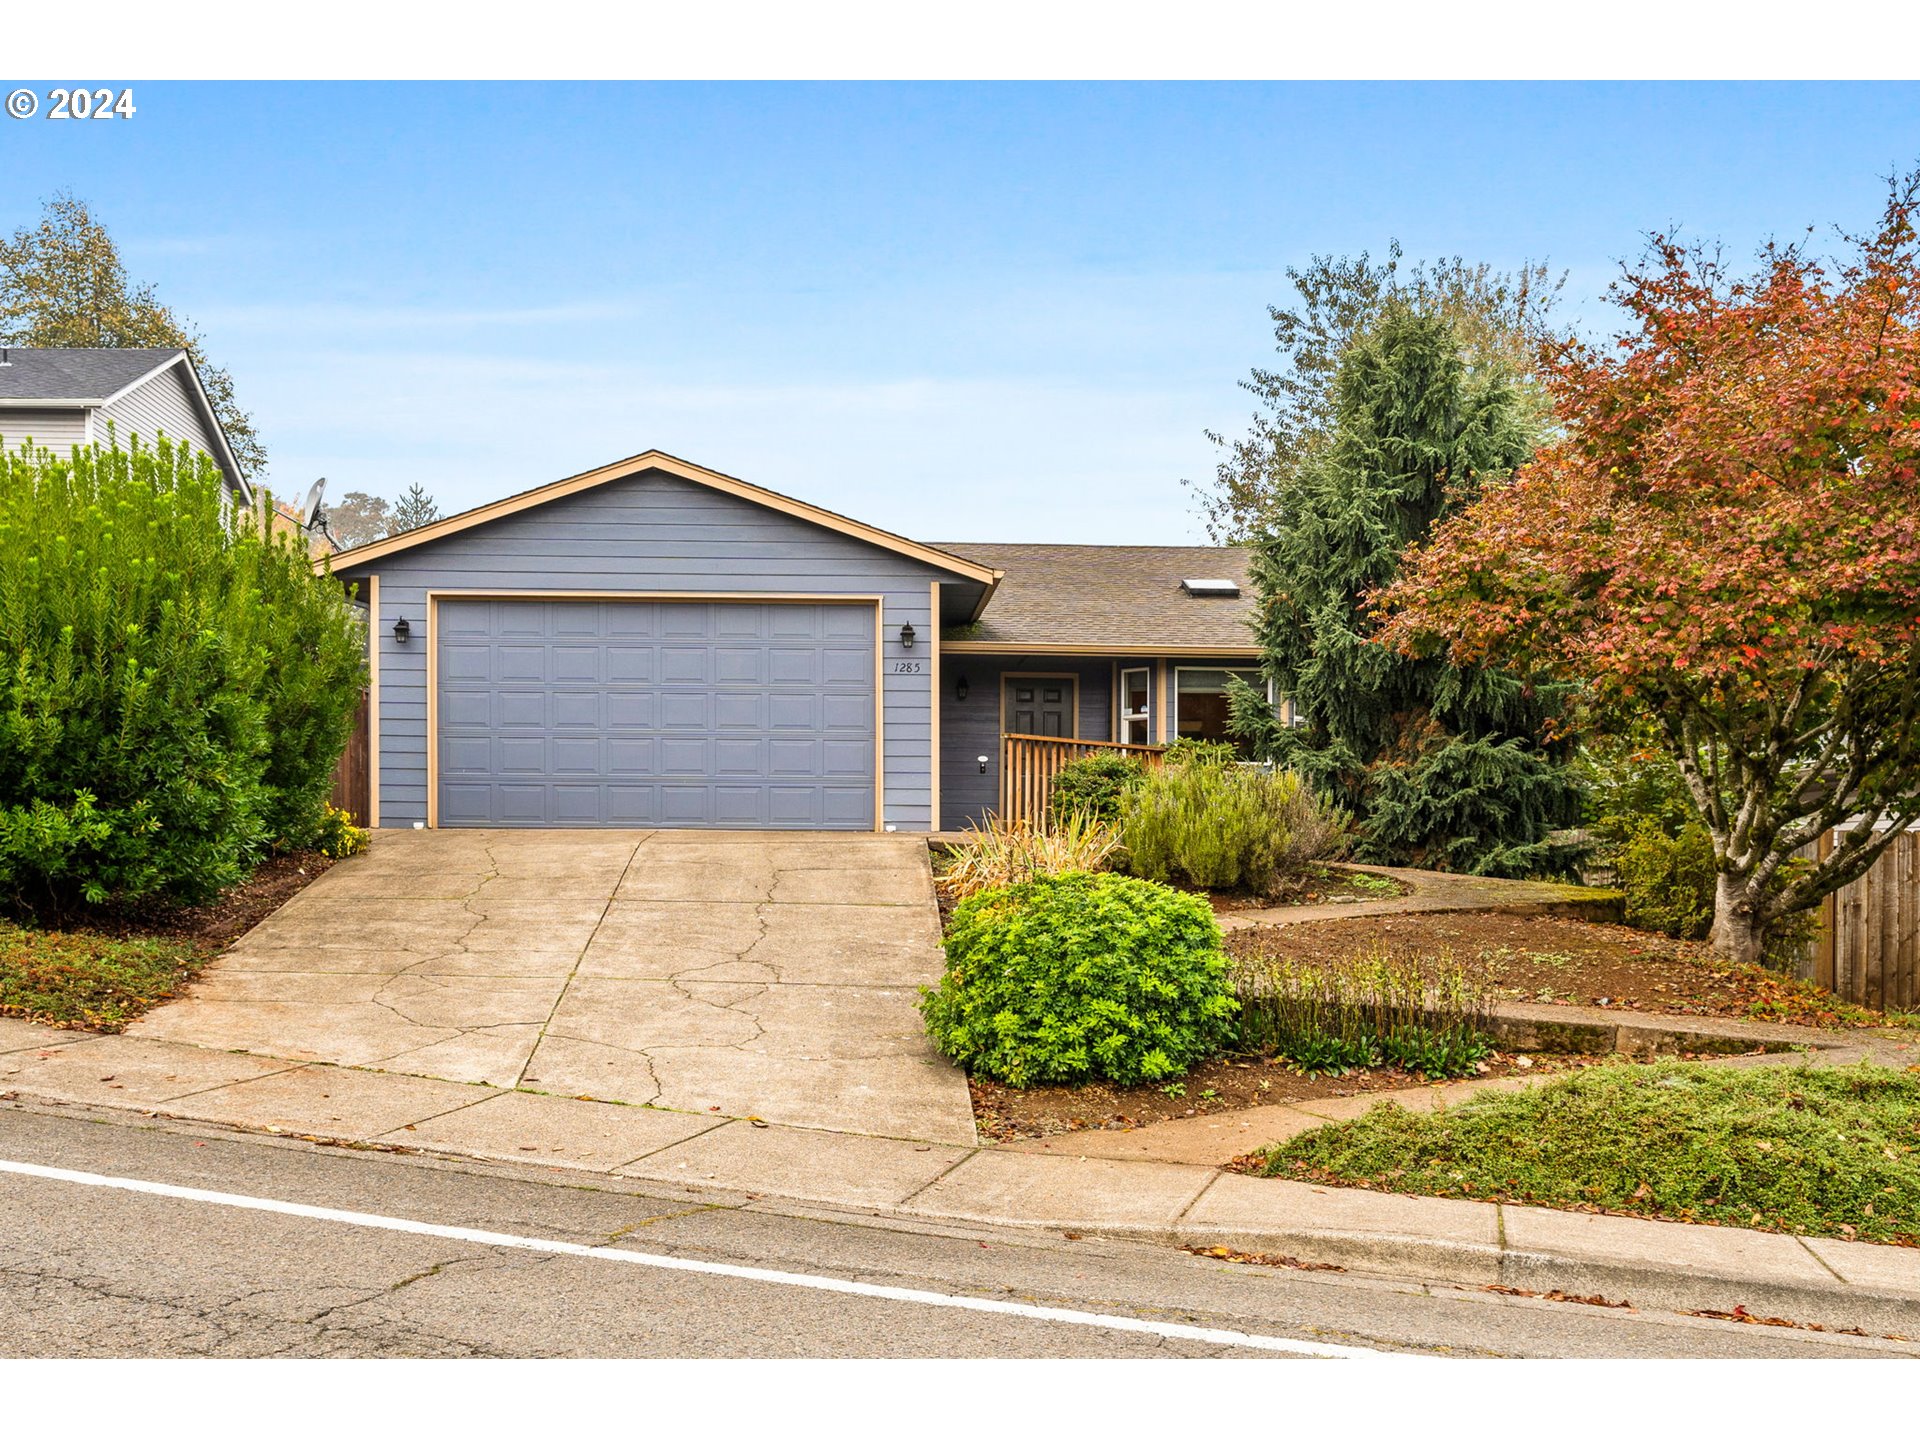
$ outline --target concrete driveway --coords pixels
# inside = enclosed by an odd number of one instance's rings
[[[128,1033],[208,1047],[843,1131],[969,1144],[976,1139],[964,1078],[928,1046],[916,1007],[919,985],[936,981],[942,966],[927,847],[918,837],[794,833],[456,830],[380,832],[368,853],[339,864],[239,942],[181,999],[147,1015]]]

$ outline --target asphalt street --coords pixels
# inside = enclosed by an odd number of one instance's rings
[[[914,1225],[736,1197],[678,1194],[659,1186],[622,1189],[566,1171],[442,1161],[93,1112],[0,1105],[0,1161],[209,1193],[187,1197],[0,1170],[0,1356],[1246,1357],[1350,1364],[1339,1353],[1463,1356],[1830,1357],[1920,1354],[1920,1346],[1375,1278],[1225,1262],[1168,1248],[950,1225]]]

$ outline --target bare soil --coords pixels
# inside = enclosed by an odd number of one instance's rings
[[[1268,955],[1298,961],[1332,960],[1377,949],[1457,960],[1479,968],[1501,998],[1536,1003],[1625,1008],[1655,1013],[1749,1019],[1832,1028],[1885,1025],[1888,1017],[1852,1005],[1815,986],[1758,968],[1721,962],[1705,944],[1679,941],[1622,926],[1555,917],[1468,912],[1360,917],[1296,925],[1263,926],[1229,933],[1224,944],[1232,956]]]
[[[167,938],[187,942],[215,957],[338,862],[313,852],[273,856],[258,866],[249,878],[208,903],[197,906],[148,905],[128,910],[90,914],[75,926],[119,937]]]

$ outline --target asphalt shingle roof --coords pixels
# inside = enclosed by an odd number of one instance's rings
[[[103,400],[182,353],[178,348],[98,349],[47,349],[8,347],[4,357],[9,363],[0,366],[0,399],[29,400]]]
[[[953,638],[998,643],[1124,645],[1150,651],[1159,647],[1245,649],[1255,644],[1247,623],[1254,613],[1255,597],[1248,572],[1248,552],[1242,547],[1084,545],[940,542],[935,547],[1006,572],[977,624]],[[1183,579],[1224,579],[1236,580],[1242,589],[1238,598],[1194,597],[1180,588]]]

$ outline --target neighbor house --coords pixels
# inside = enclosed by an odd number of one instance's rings
[[[1259,685],[1244,552],[1230,547],[1094,546],[915,541],[658,452],[649,452],[332,556],[331,569],[372,608],[370,820],[380,826],[557,826],[940,830],[978,821],[998,806],[1008,734],[1156,746],[1180,736],[1224,738],[1228,678],[1237,673]]]
[[[75,445],[108,444],[110,435],[125,445],[134,437],[151,447],[161,435],[209,455],[235,495],[251,503],[252,493],[186,351],[178,348],[114,349],[61,349],[0,347],[0,439],[9,449],[29,440],[63,455]]]

